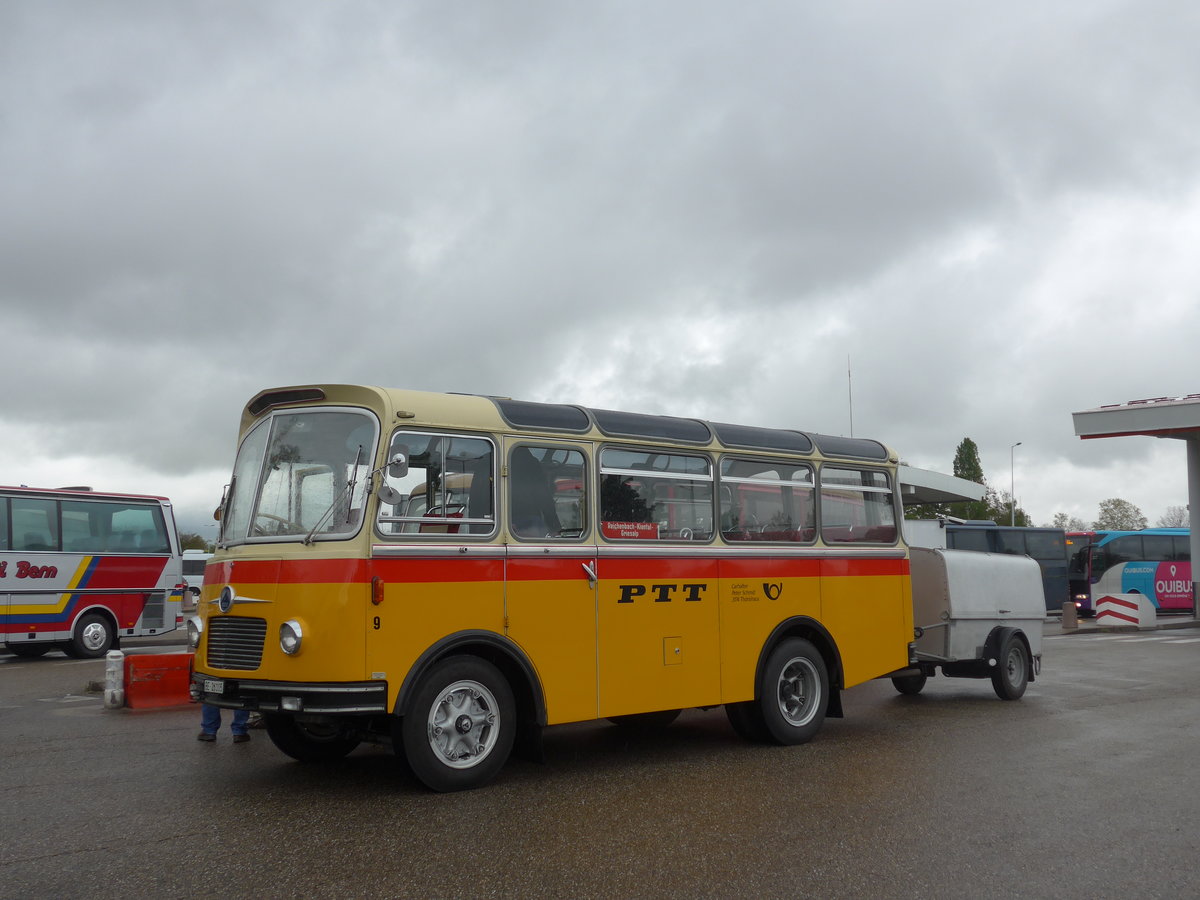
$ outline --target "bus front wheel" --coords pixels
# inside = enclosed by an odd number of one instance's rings
[[[114,645],[115,635],[113,627],[109,620],[99,613],[90,613],[81,617],[76,624],[72,637],[64,649],[68,655],[79,659],[104,657]]]
[[[470,656],[451,656],[435,664],[421,680],[406,714],[399,724],[401,742],[406,759],[414,775],[431,790],[446,792],[476,788],[489,782],[505,764],[513,745],[516,727],[515,701],[511,688],[500,670],[485,660]]]

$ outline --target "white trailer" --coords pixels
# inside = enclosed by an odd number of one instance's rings
[[[911,578],[914,614],[914,641],[910,646],[910,667],[891,674],[896,689],[905,694],[918,694],[939,668],[946,677],[991,678],[996,695],[1005,700],[1019,699],[1040,669],[1042,628],[1045,612],[1041,570],[1037,562],[1028,557],[968,551],[913,547],[911,551]]]

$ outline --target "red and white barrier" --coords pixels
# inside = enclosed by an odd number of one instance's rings
[[[1122,594],[1101,596],[1096,604],[1096,625],[1107,627],[1136,627],[1142,629],[1152,629],[1156,627],[1157,611],[1151,600],[1142,594]]]
[[[127,655],[124,660],[124,703],[127,708],[142,709],[183,705],[190,702],[190,685],[193,654],[189,653]]]

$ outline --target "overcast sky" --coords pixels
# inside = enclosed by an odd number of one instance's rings
[[[1200,391],[1200,6],[1193,2],[874,3],[554,2],[6,2],[0,5],[0,483],[127,490],[172,497],[183,529],[214,537],[211,516],[232,465],[240,408],[263,387],[331,381],[481,393],[879,438],[912,464],[948,472],[959,441],[974,439],[990,484],[1016,497],[1040,525],[1061,511],[1091,522],[1105,498],[1124,497],[1153,521],[1187,497],[1183,443],[1142,438],[1080,442],[1070,413],[1104,404]]]

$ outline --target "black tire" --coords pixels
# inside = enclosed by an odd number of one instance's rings
[[[102,658],[115,645],[115,632],[112,622],[99,613],[88,613],[78,619],[71,638],[65,649],[68,655],[78,659]]]
[[[1003,700],[1018,700],[1025,692],[1028,684],[1029,662],[1029,651],[1023,639],[1016,634],[1009,633],[1003,640],[995,667],[991,675],[994,689],[998,697]]]
[[[431,790],[449,792],[481,787],[496,776],[507,760],[512,748],[517,728],[515,703],[512,690],[503,674],[491,663],[473,656],[453,656],[438,662],[422,678],[413,696],[408,712],[399,724],[400,744],[413,774]]]
[[[897,676],[891,679],[895,688],[900,694],[907,695],[916,695],[920,693],[926,685],[927,677],[923,672],[915,675]]]
[[[296,760],[306,763],[319,763],[339,760],[354,750],[360,744],[360,740],[346,725],[297,722],[293,717],[275,714],[263,715],[263,726],[271,740],[279,750]]]
[[[765,743],[770,741],[770,736],[757,701],[742,702],[725,704],[725,711],[728,719],[736,734],[745,740],[755,743]]]
[[[6,643],[5,648],[17,657],[26,658],[34,658],[41,657],[50,650],[53,649],[53,645],[43,642],[26,644],[16,643]]]
[[[608,717],[609,722],[623,728],[639,730],[648,730],[664,728],[672,724],[680,716],[681,710],[675,709]]]
[[[761,676],[757,700],[770,741],[784,745],[796,745],[808,742],[816,735],[824,721],[829,699],[828,675],[824,658],[809,641],[798,638],[789,638],[781,643],[770,655]]]

